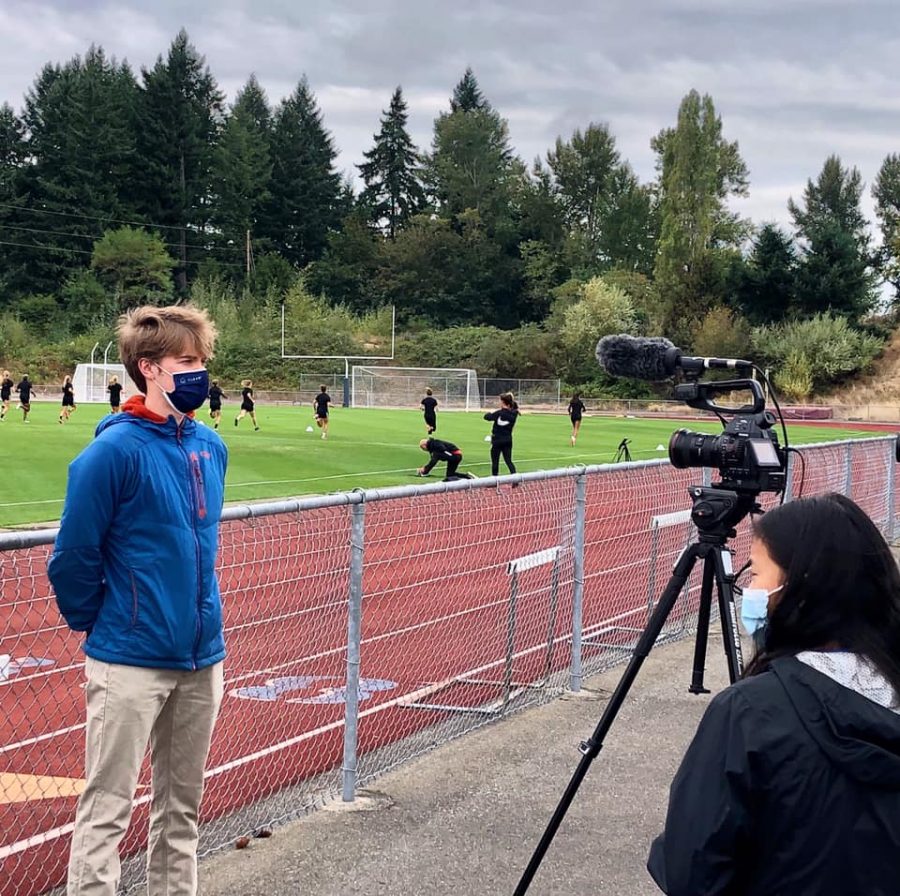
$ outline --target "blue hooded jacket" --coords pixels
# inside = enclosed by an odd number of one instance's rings
[[[95,439],[69,466],[66,502],[48,572],[61,613],[72,630],[87,632],[84,653],[100,661],[152,668],[199,669],[221,661],[225,655],[221,602],[215,570],[219,520],[223,503],[227,451],[218,434],[186,416],[179,425],[171,415],[164,421],[144,407],[142,395],[124,404],[124,413],[105,417],[97,427]]]

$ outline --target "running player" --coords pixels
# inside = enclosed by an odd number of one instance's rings
[[[314,401],[316,425],[323,430],[321,438],[327,440],[329,417],[329,406],[331,403],[331,399],[327,391],[327,387],[324,384],[320,386],[320,393],[314,397]]]
[[[23,378],[16,387],[17,393],[18,391],[21,410],[23,411],[23,423],[29,423],[28,417],[31,409],[30,406],[31,397],[34,387],[29,379],[27,374],[23,374]]]
[[[214,429],[218,429],[221,416],[222,399],[228,397],[220,388],[217,379],[213,379],[208,393],[209,405],[209,413],[214,422]]]
[[[61,412],[59,416],[59,421],[61,425],[68,420],[71,414],[76,408],[74,397],[74,389],[71,376],[67,375],[64,379],[62,386],[62,397]]]
[[[492,471],[491,475],[496,477],[499,473],[499,461],[502,456],[510,474],[515,474],[516,468],[512,459],[513,440],[512,433],[520,412],[512,394],[506,391],[499,396],[499,406],[498,410],[486,413],[483,418],[493,422],[490,454]]]
[[[242,388],[242,401],[239,414],[235,419],[234,424],[237,428],[241,419],[242,420],[248,413],[254,425],[254,431],[258,431],[259,429],[255,413],[255,403],[253,397],[252,380],[247,379],[241,382]]]
[[[3,370],[0,376],[0,422],[4,419],[9,407],[11,397],[11,393],[14,385],[13,381],[8,370]]]
[[[110,397],[109,398],[111,413],[115,414],[119,412],[121,401],[122,384],[118,382],[117,376],[112,376],[109,381],[107,388]]]
[[[432,435],[436,430],[437,423],[436,418],[436,409],[439,402],[434,398],[432,389],[430,387],[426,389],[426,394],[420,403],[424,413],[424,420],[428,435]]]
[[[570,401],[567,409],[572,425],[572,432],[570,440],[572,446],[575,446],[582,419],[582,416],[586,408],[580,397],[580,393],[575,392]]]

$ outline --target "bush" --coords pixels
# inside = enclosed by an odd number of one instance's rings
[[[883,340],[852,327],[845,318],[826,314],[819,314],[810,319],[757,328],[753,331],[752,340],[757,357],[774,369],[776,386],[802,391],[808,375],[811,380],[809,395],[867,368],[883,348]]]

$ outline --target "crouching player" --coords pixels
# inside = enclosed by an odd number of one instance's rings
[[[446,474],[443,481],[455,481],[461,479],[470,479],[475,478],[471,473],[457,473],[458,468],[462,461],[463,455],[460,449],[453,443],[432,438],[420,440],[419,445],[420,449],[430,454],[430,459],[428,464],[418,469],[418,475],[426,477],[438,462],[447,462]]]

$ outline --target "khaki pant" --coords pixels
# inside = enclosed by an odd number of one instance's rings
[[[140,770],[148,741],[151,745],[152,791],[148,848],[148,889],[150,896],[193,896],[197,891],[198,810],[203,790],[203,774],[216,717],[223,697],[223,663],[197,671],[154,669],[106,663],[87,657],[85,667],[87,680],[86,787],[78,803],[68,870],[68,896],[114,896],[121,872],[118,848],[128,826]]]

